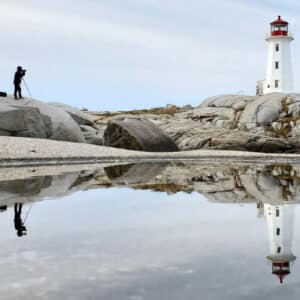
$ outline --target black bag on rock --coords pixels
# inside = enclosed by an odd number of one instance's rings
[[[7,97],[7,93],[5,92],[0,92],[0,97]]]

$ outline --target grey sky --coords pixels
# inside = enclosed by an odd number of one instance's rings
[[[266,46],[264,35],[268,29],[268,23],[280,14],[291,23],[291,28],[296,38],[292,48],[296,91],[300,84],[300,58],[297,54],[298,40],[300,5],[297,1],[277,1],[215,0],[205,1],[199,0],[65,0],[61,1],[15,0],[1,0],[0,7],[1,68],[0,77],[0,90],[10,90],[14,69],[19,63],[30,69],[27,80],[35,97],[47,101],[60,101],[81,107],[85,106],[92,109],[122,109],[140,107],[150,107],[172,103],[197,105],[204,97],[221,93],[236,93],[242,90],[246,93],[254,93],[256,80],[264,78],[266,55]]]

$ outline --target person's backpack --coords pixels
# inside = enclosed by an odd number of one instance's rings
[[[5,92],[0,92],[0,97],[7,97],[7,93]]]

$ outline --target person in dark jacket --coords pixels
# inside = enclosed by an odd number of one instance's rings
[[[22,94],[21,84],[22,80],[26,73],[26,69],[25,71],[21,66],[18,66],[17,69],[16,73],[15,71],[14,82],[14,96],[16,100],[19,99],[23,99]]]

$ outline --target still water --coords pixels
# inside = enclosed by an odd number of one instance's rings
[[[251,165],[219,164],[171,163],[113,166],[55,175],[37,176],[15,180],[0,179],[0,228],[1,232],[0,263],[1,272],[0,289],[1,300],[11,299],[168,299],[300,299],[300,264],[297,260],[300,250],[300,210],[298,204],[300,197],[300,165]]]

